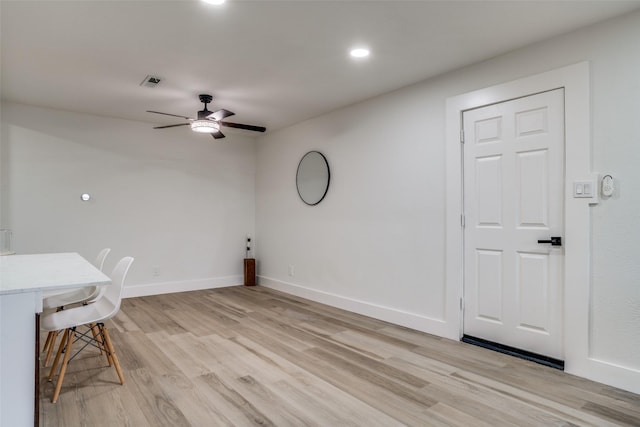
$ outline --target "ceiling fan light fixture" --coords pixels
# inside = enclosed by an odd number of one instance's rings
[[[191,129],[196,132],[203,133],[215,133],[220,130],[220,126],[217,122],[210,120],[194,120],[191,124]]]

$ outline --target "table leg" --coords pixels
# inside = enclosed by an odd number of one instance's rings
[[[34,427],[39,427],[39,387],[40,381],[39,377],[40,365],[40,313],[36,313],[35,316],[35,382],[34,411]]]

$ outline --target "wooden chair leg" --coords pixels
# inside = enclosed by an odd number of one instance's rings
[[[55,342],[57,339],[59,332],[60,331],[50,331],[48,335],[47,341],[49,342],[49,345],[47,349],[47,354],[43,366],[47,366],[50,360],[53,353],[53,351],[55,347]],[[50,341],[49,339],[49,334],[51,337]],[[45,346],[46,348],[46,343]]]
[[[58,332],[59,331],[49,331],[44,345],[42,351],[43,352],[48,352],[49,348],[50,344],[51,345],[55,346],[55,339],[57,338]],[[56,311],[57,312],[61,311],[65,308],[63,307],[58,307]],[[45,365],[46,367],[46,362]]]
[[[104,354],[107,359],[107,365],[111,366],[113,363],[111,357],[111,353],[109,353],[102,329],[102,323],[94,324],[92,325],[96,328],[96,332],[94,336],[99,349],[101,354],[104,350]]]
[[[71,353],[73,341],[74,331],[73,329],[67,329],[65,332],[65,336],[68,336],[66,349],[63,361],[61,368],[60,373],[57,380],[55,390],[51,402],[56,403],[60,392],[68,364]]]
[[[47,335],[47,336],[46,340],[42,349],[42,352],[46,352],[48,349],[51,342],[51,339],[55,331],[49,331]]]
[[[113,361],[113,364],[116,370],[118,376],[122,385],[125,383],[124,377],[116,354],[115,349],[110,338],[108,331],[105,325],[101,325],[102,332],[105,338],[105,343]]]
[[[62,337],[58,350],[49,374],[48,377],[48,381],[52,381],[53,377],[55,374],[55,370],[57,367],[61,355],[63,351],[68,338],[68,330],[65,330]]]
[[[101,339],[99,339],[100,335],[98,326],[94,323],[91,323],[88,325],[91,330],[93,337],[94,341],[96,342],[101,354],[102,354],[104,350],[106,353],[106,350],[104,346],[104,344]]]

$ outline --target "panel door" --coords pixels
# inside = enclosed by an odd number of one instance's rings
[[[563,235],[564,164],[564,90],[559,89],[468,111],[463,114],[464,146],[464,199],[465,219],[464,242],[464,334],[476,337],[563,360],[562,336],[563,278],[564,251],[562,247],[536,242]]]

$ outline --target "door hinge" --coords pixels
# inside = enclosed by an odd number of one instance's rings
[[[459,301],[460,303],[460,309],[462,312],[463,308],[463,300],[461,297]]]
[[[464,228],[465,228],[465,214],[461,214],[461,227]]]
[[[464,129],[462,127],[460,130],[460,141],[463,145],[465,141],[464,133]]]

